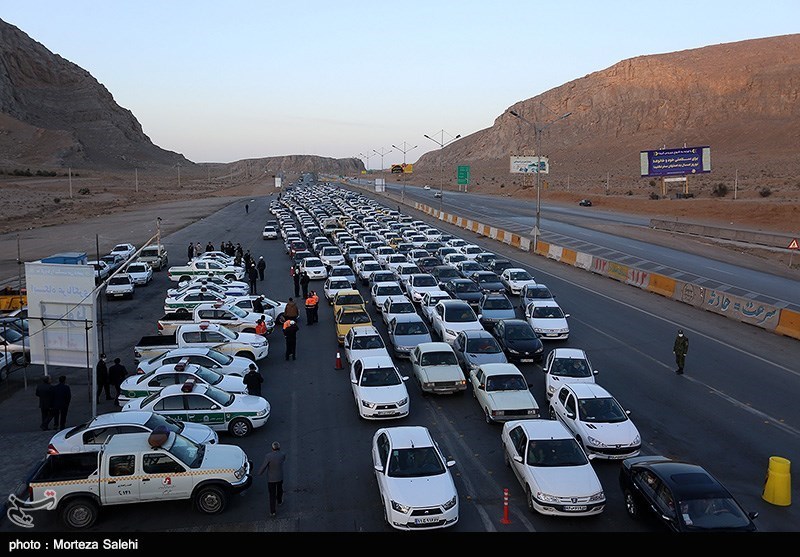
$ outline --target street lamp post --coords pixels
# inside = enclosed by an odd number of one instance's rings
[[[559,116],[554,120],[542,126],[536,123],[529,121],[513,110],[509,110],[508,113],[517,118],[530,125],[534,128],[536,144],[537,168],[536,195],[536,216],[534,232],[534,252],[538,247],[538,238],[540,233],[541,211],[540,195],[541,187],[541,173],[542,167],[541,162],[541,140],[543,132],[553,124],[570,116],[573,112],[568,112]]]
[[[366,174],[368,177],[369,173],[369,160],[370,156],[371,156],[369,152],[365,153],[359,153],[359,156],[366,159]]]
[[[417,145],[409,148],[404,140],[402,149],[395,145],[392,145],[392,147],[402,152],[403,154],[403,168],[405,168],[406,162],[406,153],[418,147]],[[405,181],[402,181],[402,185],[401,202],[404,203],[405,191]]]
[[[384,191],[385,193],[385,188],[386,184],[385,177],[384,156],[387,154],[392,152],[391,148],[387,151],[382,146],[381,151],[373,150],[374,153],[378,154],[381,158],[381,168]]]
[[[441,136],[441,140],[437,140],[426,134],[423,136],[440,146],[440,175],[439,206],[439,210],[441,213],[443,201],[443,148],[462,136],[459,134],[446,141],[444,139],[445,130],[444,132],[443,128],[440,132]]]

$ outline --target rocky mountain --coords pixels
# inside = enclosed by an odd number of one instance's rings
[[[541,153],[551,158],[549,182],[562,185],[569,180],[577,190],[608,181],[618,184],[641,184],[639,151],[668,147],[711,146],[712,173],[697,178],[714,182],[738,174],[739,178],[797,185],[800,168],[797,146],[800,142],[800,33],[712,46],[664,54],[632,58],[512,105],[489,127],[422,156],[414,165],[415,179],[437,184],[440,161],[447,170],[448,184],[455,188],[455,166],[471,165],[471,185],[480,189],[496,185],[498,179],[523,181],[523,176],[509,174],[509,155],[536,154],[535,127],[545,128],[541,135]],[[569,117],[549,125],[560,116],[569,113]],[[508,114],[511,109],[525,120]]]

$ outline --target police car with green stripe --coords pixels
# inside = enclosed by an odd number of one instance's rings
[[[176,364],[166,365],[161,366],[154,370],[144,374],[138,374],[127,377],[121,385],[119,399],[122,405],[133,399],[146,397],[159,391],[169,385],[181,385],[191,379],[198,384],[211,385],[223,391],[230,393],[247,393],[247,388],[241,376],[225,375],[198,365],[190,364],[187,357]]]
[[[239,281],[244,278],[245,272],[244,268],[231,265],[227,265],[222,262],[211,259],[196,259],[182,266],[173,266],[168,269],[168,278],[174,282],[178,282],[187,281],[196,276],[222,276],[228,280]]]
[[[181,421],[205,424],[217,431],[226,431],[235,437],[245,437],[255,429],[265,425],[270,415],[270,405],[263,397],[245,394],[229,393],[210,385],[203,385],[190,380],[181,385],[170,385],[147,397],[134,399],[123,406],[122,411],[147,410]]]

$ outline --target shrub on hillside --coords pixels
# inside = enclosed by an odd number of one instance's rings
[[[713,188],[711,194],[714,197],[723,197],[727,196],[728,192],[728,186],[723,183],[717,183]]]

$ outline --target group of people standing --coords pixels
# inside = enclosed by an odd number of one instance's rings
[[[71,400],[71,390],[70,386],[66,384],[66,376],[61,374],[56,385],[52,384],[51,376],[46,375],[42,378],[42,382],[37,387],[35,393],[39,400],[39,406],[41,414],[41,420],[40,429],[45,430],[50,429],[50,423],[53,422],[53,429],[57,430],[66,428],[66,418]]]

